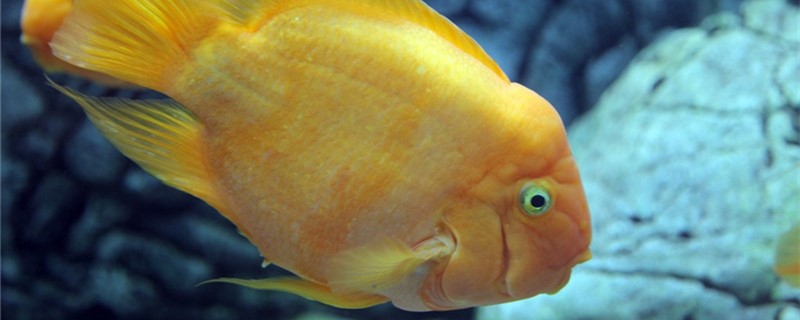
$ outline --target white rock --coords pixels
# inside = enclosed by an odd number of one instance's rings
[[[715,28],[676,30],[643,51],[601,99],[597,107],[571,127],[570,140],[582,174],[593,217],[593,260],[577,267],[569,284],[559,293],[509,304],[480,308],[478,319],[750,319],[790,318],[797,312],[800,290],[781,283],[773,272],[774,250],[778,237],[800,219],[800,67],[799,34],[800,24],[800,10],[782,1],[754,1],[743,6],[746,24],[727,23]],[[765,18],[765,12],[772,14],[769,21],[754,22],[755,17]]]

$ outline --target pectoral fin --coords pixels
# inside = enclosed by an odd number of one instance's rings
[[[388,301],[387,298],[376,294],[360,293],[335,293],[327,286],[317,283],[297,278],[287,278],[282,278],[257,279],[251,280],[231,278],[222,278],[205,281],[199,285],[210,283],[227,283],[239,285],[254,289],[280,291],[299,295],[308,299],[316,301],[336,307],[347,309],[356,309],[365,308]]]
[[[328,276],[328,283],[335,292],[383,292],[399,284],[406,279],[420,266],[427,261],[447,255],[451,251],[450,247],[440,240],[435,238],[424,242],[415,249],[396,239],[383,238],[373,243],[342,252],[332,259]]]

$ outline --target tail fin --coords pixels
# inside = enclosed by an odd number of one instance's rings
[[[84,0],[75,2],[75,7],[66,20],[62,28],[57,32],[51,45],[56,56],[74,65],[99,72],[145,87],[156,89],[163,88],[169,75],[189,59],[189,54],[198,42],[216,27],[217,21],[211,5],[201,8],[201,2],[188,0]]]

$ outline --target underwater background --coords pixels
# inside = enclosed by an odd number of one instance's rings
[[[230,285],[195,285],[215,277],[263,278],[283,273],[278,267],[261,268],[258,252],[232,225],[200,200],[165,186],[118,153],[93,127],[78,106],[46,85],[43,73],[19,41],[22,0],[2,0],[2,208],[1,317],[8,319],[607,319],[800,319],[800,290],[783,283],[772,271],[775,246],[780,235],[800,221],[800,9],[796,0],[434,0],[426,1],[477,40],[512,79],[533,89],[553,104],[565,120],[593,214],[593,260],[576,267],[572,280],[560,293],[509,304],[449,312],[409,313],[386,304],[363,310],[340,310],[287,294],[257,291]],[[91,95],[158,98],[153,92],[107,89],[76,78],[56,74],[54,81]]]

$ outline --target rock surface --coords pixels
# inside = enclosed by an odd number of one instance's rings
[[[387,304],[360,311],[336,310],[293,296],[220,285],[194,286],[198,281],[221,276],[260,278],[283,274],[278,268],[261,269],[258,253],[232,226],[204,203],[162,184],[119,155],[87,125],[86,117],[74,103],[47,86],[42,72],[19,42],[19,15],[23,0],[2,0],[2,172],[2,276],[0,317],[15,319],[335,319],[472,319],[473,310],[428,314],[400,312]],[[695,25],[709,13],[736,8],[741,0],[696,1],[680,0],[673,6],[671,1],[593,0],[429,0],[430,4],[468,32],[497,60],[510,77],[538,91],[558,108],[566,122],[588,109],[640,49],[667,29]],[[111,90],[63,75],[51,75],[55,81],[88,94],[134,98],[158,98],[151,92]],[[775,81],[786,84],[776,96],[800,98],[789,84],[796,75],[797,61],[784,61]],[[769,122],[775,145],[779,144],[786,125],[787,114],[775,113],[775,120]],[[773,158],[776,163],[792,155],[775,146]],[[773,30],[774,24],[752,22],[754,30]],[[778,190],[769,193],[774,201],[780,201]],[[796,314],[797,309],[785,309],[785,314]]]
[[[701,28],[674,30],[638,54],[631,65],[603,96],[597,106],[569,128],[572,147],[579,164],[593,216],[593,259],[575,269],[571,282],[558,294],[480,309],[478,319],[522,319],[534,313],[538,319],[795,319],[800,306],[800,290],[781,283],[772,270],[776,243],[779,236],[800,221],[800,8],[780,0],[756,0],[743,4],[741,17],[728,13],[708,18]]]

